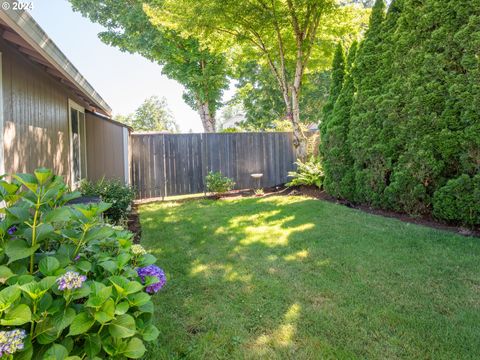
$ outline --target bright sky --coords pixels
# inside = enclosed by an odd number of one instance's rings
[[[32,0],[33,10],[29,12],[49,36],[113,109],[114,114],[126,114],[134,111],[148,96],[157,95],[166,98],[170,109],[182,132],[199,132],[203,130],[198,114],[183,102],[182,95],[183,87],[175,81],[169,79],[161,74],[161,67],[137,55],[122,52],[101,42],[97,36],[98,32],[102,31],[102,27],[81,16],[81,14],[73,11],[69,3],[65,0]]]

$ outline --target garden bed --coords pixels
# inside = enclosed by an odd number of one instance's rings
[[[314,187],[301,186],[301,187],[289,189],[290,190],[284,192],[285,195],[299,194],[304,195],[314,198],[331,202],[364,211],[368,213],[396,219],[406,222],[426,226],[437,229],[449,231],[457,233],[461,235],[480,237],[480,229],[476,228],[472,229],[444,223],[439,221],[431,216],[421,215],[423,216],[413,216],[403,213],[375,208],[367,205],[354,204],[346,200],[337,199],[331,196],[324,191]]]

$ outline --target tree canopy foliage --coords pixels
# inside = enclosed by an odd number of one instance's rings
[[[332,114],[326,126],[322,126],[322,137],[329,139],[329,144],[322,151],[325,164],[336,164],[333,168],[325,167],[326,187],[333,195],[386,208],[414,213],[433,213],[440,218],[472,225],[480,224],[480,66],[480,3],[476,0],[461,2],[442,0],[394,0],[386,11],[384,0],[377,0],[372,12],[369,29],[357,52],[356,58],[343,81],[342,90],[335,102]],[[343,189],[333,184],[340,178],[349,179]]]
[[[178,132],[178,126],[170,112],[165,98],[160,98],[156,96],[153,96],[148,98],[131,114],[125,116],[119,115],[115,119],[132,127],[136,131],[159,131]]]
[[[140,54],[146,58],[162,65],[162,73],[182,84],[185,88],[184,97],[185,102],[199,113],[205,131],[210,132],[215,131],[215,115],[220,106],[223,92],[228,86],[226,59],[222,54],[215,54],[200,45],[197,39],[192,36],[181,36],[173,29],[152,25],[144,10],[144,2],[139,0],[69,0],[75,10],[79,11],[91,20],[104,26],[106,30],[99,34],[100,39],[107,44],[118,47],[123,51]]]
[[[318,71],[329,67],[336,39],[344,38],[347,43],[359,36],[367,12],[360,6],[340,6],[333,0],[251,0],[235,1],[213,0],[151,0],[148,12],[154,24],[175,29],[184,36],[198,36],[203,44],[213,51],[224,53],[237,64],[247,60],[254,61],[270,70],[285,107],[285,113],[292,123],[295,137],[295,145],[300,148],[298,153],[303,154],[306,142],[300,126],[300,101],[305,74],[313,70]]]

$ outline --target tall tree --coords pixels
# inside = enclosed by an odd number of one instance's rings
[[[171,26],[185,35],[194,33],[200,35],[210,47],[228,51],[229,55],[260,61],[269,68],[276,81],[284,102],[287,116],[292,123],[294,131],[294,143],[302,157],[306,153],[306,139],[300,126],[300,100],[305,73],[310,69],[328,68],[334,45],[331,39],[340,38],[349,35],[357,37],[364,19],[364,10],[354,6],[337,6],[336,0],[254,0],[233,1],[217,0],[151,0],[152,5],[148,12],[154,23]]]
[[[214,54],[202,46],[194,36],[185,37],[179,36],[174,30],[152,25],[144,10],[143,1],[139,0],[70,0],[74,10],[78,11],[91,20],[100,24],[107,29],[98,35],[102,41],[126,51],[139,54],[162,65],[162,73],[182,84],[185,89],[183,96],[188,105],[198,112],[205,132],[215,132],[215,117],[217,110],[221,105],[222,92],[228,87],[227,66],[224,56],[220,54]]]
[[[132,127],[136,131],[161,131],[178,132],[178,126],[170,112],[165,98],[160,98],[157,96],[153,96],[146,99],[135,111],[135,112],[126,116],[119,115],[115,119]]]

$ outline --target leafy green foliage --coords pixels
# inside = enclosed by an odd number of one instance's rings
[[[138,276],[136,268],[152,264],[157,260],[150,254],[132,251],[132,233],[104,223],[100,216],[111,206],[106,203],[83,205],[69,205],[68,201],[80,196],[80,192],[70,192],[61,177],[55,176],[48,169],[37,169],[34,174],[18,174],[13,176],[13,181],[0,180],[0,200],[5,201],[5,207],[1,210],[4,216],[0,224],[0,322],[3,330],[18,329],[25,330],[24,349],[14,354],[17,359],[57,359],[140,358],[146,352],[142,341],[153,341],[158,333],[151,322],[153,309],[151,298],[144,290],[150,280],[145,279],[145,285]]]
[[[84,180],[81,183],[80,190],[83,196],[90,196],[99,197],[104,201],[110,204],[110,206],[104,213],[105,216],[114,223],[118,223],[122,220],[125,220],[131,208],[132,202],[135,197],[135,190],[130,186],[126,185],[121,181],[116,179],[108,180],[104,178],[95,182]]]
[[[132,127],[136,131],[166,131],[174,133],[178,131],[178,126],[173,118],[168,106],[165,98],[160,98],[157,96],[153,96],[146,99],[135,111],[135,112],[126,116],[119,115],[114,119]]]
[[[182,84],[185,89],[183,96],[187,104],[200,113],[205,131],[212,131],[215,127],[215,113],[220,106],[223,92],[228,86],[226,61],[222,54],[214,54],[201,46],[196,38],[192,36],[181,36],[174,30],[157,24],[153,25],[144,10],[144,2],[139,0],[92,0],[69,0],[74,9],[91,20],[104,26],[106,30],[99,34],[100,39],[107,44],[118,47],[123,51],[139,54],[150,60],[160,64],[162,73]]]
[[[300,101],[306,74],[310,72],[318,72],[328,69],[330,60],[333,54],[336,39],[344,38],[349,43],[359,35],[367,12],[362,7],[347,5],[343,6],[332,0],[295,0],[289,1],[275,0],[266,2],[210,0],[165,0],[153,2],[148,12],[153,22],[171,27],[182,34],[189,35],[194,34],[212,50],[226,54],[235,65],[247,61],[258,62],[262,69],[269,70],[284,104],[283,112],[292,123],[294,135],[294,145],[302,159],[306,154],[306,139],[299,126],[301,119]]]
[[[480,225],[480,173],[472,178],[465,174],[457,178],[449,180],[446,185],[437,190],[434,195],[433,202],[433,214],[439,218],[469,225]]]
[[[256,62],[251,61],[238,66],[236,76],[237,82],[236,86],[237,90],[234,97],[234,101],[241,103],[245,113],[245,120],[239,125],[243,128],[250,130],[264,130],[273,128],[275,120],[283,119],[287,118],[284,101],[282,99],[282,95],[278,88],[277,81],[268,68],[263,67]],[[323,106],[327,97],[330,80],[329,71],[306,73],[303,83],[302,95],[300,99],[300,107],[302,110],[302,123],[319,123],[319,111]]]
[[[227,177],[223,176],[221,172],[216,172],[210,171],[205,179],[207,191],[215,193],[224,193],[232,190],[236,183],[231,179]]]
[[[329,138],[335,133],[335,141],[323,154],[327,157],[326,172],[326,190],[337,196],[343,196],[353,201],[415,214],[434,212],[439,217],[452,221],[455,203],[447,199],[446,192],[455,182],[436,195],[451,179],[457,179],[465,175],[473,178],[480,173],[480,108],[477,103],[480,96],[480,59],[478,55],[480,32],[480,22],[475,1],[465,3],[428,0],[420,2],[412,0],[394,0],[385,15],[385,1],[378,0],[373,8],[369,29],[357,52],[356,59],[350,71],[354,86],[348,76],[345,77],[341,95],[336,101],[332,116],[343,126],[336,130],[322,127],[322,136]],[[458,214],[457,221],[473,222],[465,215]],[[453,205],[452,212],[444,208],[446,204]],[[346,136],[338,136],[338,130],[346,131]],[[346,184],[338,183],[341,177]],[[438,205],[432,205],[435,197]]]
[[[305,185],[310,186],[315,186],[321,189],[324,176],[324,174],[321,163],[316,159],[312,157],[307,161],[303,162],[298,159],[296,163],[297,167],[297,171],[289,172],[288,177],[292,177],[292,180],[285,185],[290,186],[288,187],[295,186]]]

